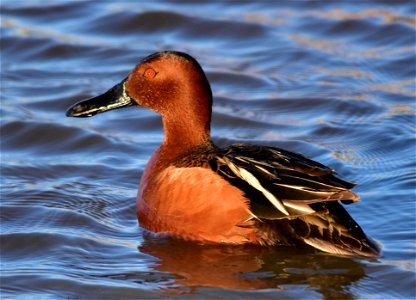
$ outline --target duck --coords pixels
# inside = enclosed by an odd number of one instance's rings
[[[213,98],[210,84],[200,64],[189,54],[177,51],[162,51],[150,55],[140,60],[127,77],[103,94],[74,104],[66,112],[66,117],[89,117],[111,110],[132,106],[147,108],[161,115],[164,133],[163,141],[150,158],[140,180],[137,196],[137,216],[140,226],[146,230],[161,236],[194,241],[201,244],[252,245],[270,247],[289,247],[307,248],[338,255],[376,257],[380,255],[380,246],[365,233],[343,206],[359,201],[359,196],[351,190],[356,184],[339,178],[334,170],[303,155],[276,147],[240,143],[221,148],[213,143],[210,132]]]

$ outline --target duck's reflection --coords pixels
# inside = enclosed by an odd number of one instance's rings
[[[292,248],[271,248],[248,246],[199,245],[195,243],[169,239],[163,239],[146,236],[144,242],[139,248],[140,252],[152,255],[158,259],[154,268],[159,271],[171,273],[178,276],[174,283],[167,288],[171,293],[177,288],[185,291],[180,287],[211,287],[235,289],[262,289],[271,288],[289,290],[291,285],[302,285],[304,290],[312,290],[321,294],[324,298],[349,299],[355,298],[350,291],[350,286],[365,276],[364,266],[359,259],[330,255]]]

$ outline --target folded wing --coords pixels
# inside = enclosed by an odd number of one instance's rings
[[[260,219],[277,219],[294,217],[314,213],[321,208],[316,203],[340,200],[345,203],[351,203],[359,200],[358,196],[349,190],[354,184],[340,179],[334,176],[334,171],[323,165],[308,159],[300,155],[276,148],[247,145],[235,145],[212,154],[208,160],[209,166],[217,173],[232,184],[243,190],[249,199],[253,215]]]

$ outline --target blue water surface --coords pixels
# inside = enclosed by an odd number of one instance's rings
[[[1,299],[393,299],[415,299],[415,154],[415,46],[415,1],[72,1],[2,0],[1,5],[1,278]],[[65,110],[75,102],[102,93],[124,78],[140,59],[154,52],[170,49],[187,52],[198,59],[210,79],[214,96],[212,133],[214,141],[221,146],[236,142],[246,142],[281,147],[303,154],[335,169],[345,179],[359,183],[355,190],[363,200],[346,208],[363,229],[383,246],[382,257],[372,260],[343,257],[305,250],[286,248],[231,247],[197,244],[154,236],[141,229],[136,219],[135,198],[141,175],[150,156],[164,137],[160,117],[153,112],[131,107],[84,119],[65,118]]]

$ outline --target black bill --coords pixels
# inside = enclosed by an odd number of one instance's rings
[[[90,117],[99,113],[114,109],[135,105],[137,104],[127,95],[125,89],[125,85],[126,79],[121,82],[103,94],[77,103],[70,107],[66,112],[66,116],[71,117]]]

